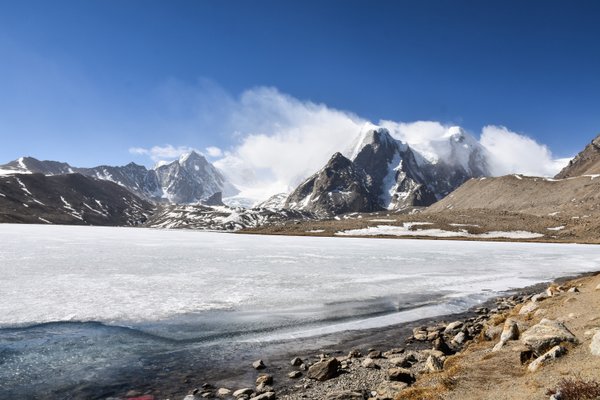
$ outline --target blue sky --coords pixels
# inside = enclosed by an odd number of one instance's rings
[[[149,156],[130,149],[171,145],[174,149],[215,147],[233,152],[252,133],[276,134],[277,126],[299,120],[304,111],[291,117],[280,106],[282,101],[296,106],[321,104],[373,122],[387,120],[408,122],[421,120],[460,125],[478,137],[485,125],[505,126],[548,146],[556,158],[574,155],[600,131],[600,23],[600,1],[244,1],[26,1],[0,0],[0,163],[25,155],[66,161],[79,166],[126,163],[132,160],[151,165]]]

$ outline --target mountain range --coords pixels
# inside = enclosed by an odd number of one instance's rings
[[[236,193],[236,189],[228,183],[221,173],[201,155],[196,152],[191,152],[172,162],[158,165],[151,169],[132,163],[122,166],[111,166],[103,165],[91,168],[83,168],[73,167],[66,163],[53,161],[41,161],[31,157],[24,157],[0,166],[0,171],[4,174],[25,174],[38,173],[49,176],[78,173],[82,175],[116,183],[143,199],[154,202],[161,203],[165,202],[179,204],[197,203],[207,199],[218,192],[231,195]]]

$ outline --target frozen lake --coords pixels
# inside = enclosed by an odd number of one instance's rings
[[[600,247],[589,245],[298,237],[244,235],[174,230],[33,225],[0,225],[0,394],[18,395],[23,387],[35,388],[48,386],[48,371],[54,372],[53,381],[65,386],[90,379],[106,378],[119,365],[130,362],[142,368],[153,357],[192,348],[212,346],[203,356],[219,358],[222,345],[237,346],[314,336],[332,332],[380,327],[433,316],[463,311],[501,292],[568,275],[600,269]]]

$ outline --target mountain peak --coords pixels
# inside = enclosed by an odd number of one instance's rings
[[[183,154],[182,154],[179,159],[179,164],[183,164],[191,161],[191,162],[199,160],[203,161],[207,162],[206,161],[205,157],[201,154],[194,150],[191,151]]]

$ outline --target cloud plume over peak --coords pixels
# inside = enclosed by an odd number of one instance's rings
[[[218,97],[211,93],[211,87],[205,95],[203,86],[193,98],[199,105],[196,113],[203,114],[215,109],[219,110],[219,121],[212,119],[210,127],[198,125],[197,132],[209,131],[228,136],[234,145],[216,147],[208,142],[205,153],[215,159],[214,163],[230,181],[241,189],[240,196],[260,200],[279,192],[287,192],[324,165],[335,151],[347,152],[362,130],[374,125],[369,121],[350,112],[339,110],[320,103],[300,100],[270,87],[259,87],[248,90],[236,97],[228,95],[219,87]],[[504,127],[488,125],[483,128],[480,135],[473,135],[487,151],[491,170],[494,175],[514,173],[549,176],[558,172],[566,160],[555,160],[547,147],[522,134],[515,133]],[[407,143],[429,160],[440,156],[441,143],[457,132],[462,132],[462,128],[435,121],[398,122],[390,121],[378,121],[378,125],[387,128],[395,138]],[[149,149],[137,148],[130,149],[131,153],[149,156],[154,161],[178,157],[181,153],[192,151],[192,146],[153,146]],[[199,117],[190,120],[201,121],[207,119]],[[216,105],[215,98],[221,99]],[[204,106],[209,103],[210,110]]]

